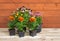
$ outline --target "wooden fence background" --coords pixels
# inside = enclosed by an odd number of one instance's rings
[[[7,26],[8,20],[8,16],[12,14],[12,11],[15,11],[17,7],[18,8],[24,6],[33,10],[34,11],[38,11],[42,14],[43,22],[43,27],[50,28],[60,28],[60,0],[0,0],[0,28],[4,28],[9,26]]]

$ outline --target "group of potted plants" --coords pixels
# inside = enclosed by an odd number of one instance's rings
[[[42,24],[41,26],[42,22],[42,17],[41,17],[39,12],[34,12],[36,13],[32,14],[32,10],[29,9],[24,7],[24,6],[20,8],[18,8],[16,12],[13,13],[15,14],[10,15],[9,18],[9,24],[8,22],[9,29],[9,33],[11,36],[16,34],[16,30],[14,29],[18,29],[17,30],[19,37],[24,37],[26,30],[27,28],[29,31],[29,35],[32,36],[36,36],[37,33],[41,32],[41,28]]]

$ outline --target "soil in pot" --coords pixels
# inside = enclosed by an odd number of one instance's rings
[[[15,34],[15,29],[9,29],[9,32],[10,36],[16,35]]]
[[[32,30],[34,31],[29,31],[29,35],[33,37],[36,36],[37,32],[36,34],[37,30]]]
[[[25,33],[26,32],[18,31],[19,38],[20,37],[24,37]]]

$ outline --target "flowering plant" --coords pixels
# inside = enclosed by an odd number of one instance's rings
[[[35,12],[33,15],[32,10],[28,9],[23,6],[23,7],[17,9],[17,10],[13,15],[9,16],[10,22],[9,20],[9,25],[10,29],[12,29],[16,26],[18,30],[23,31],[25,31],[23,29],[24,27],[28,27],[30,31],[31,30],[36,30],[37,26],[41,23],[42,23],[42,17],[41,17],[39,12]]]

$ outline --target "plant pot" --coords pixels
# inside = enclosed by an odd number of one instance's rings
[[[19,38],[20,37],[24,37],[25,33],[26,32],[18,31]]]
[[[40,24],[37,28],[37,33],[41,32],[42,24]]]
[[[10,36],[16,35],[15,34],[15,29],[9,29],[9,32]]]
[[[36,34],[37,30],[32,30],[34,31],[29,31],[29,35],[33,37],[36,36],[37,32]]]

